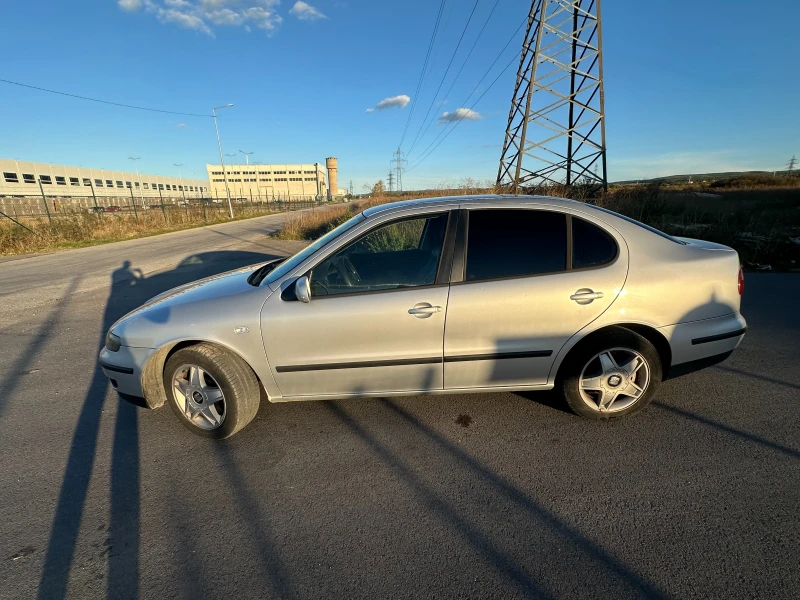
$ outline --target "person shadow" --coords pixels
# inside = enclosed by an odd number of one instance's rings
[[[138,598],[139,592],[140,525],[140,470],[139,417],[137,405],[117,398],[99,365],[96,361],[79,412],[59,493],[38,589],[38,599],[66,597],[98,445],[102,414],[107,411],[106,400],[117,401],[111,455],[109,518],[105,539],[102,550],[108,561],[107,598]],[[278,256],[244,251],[219,251],[191,255],[185,258],[173,269],[147,277],[127,259],[110,274],[110,289],[105,305],[95,352],[95,357],[105,344],[106,333],[118,319],[156,295],[177,286],[223,272],[270,260]]]

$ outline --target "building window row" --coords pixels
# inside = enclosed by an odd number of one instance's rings
[[[316,181],[316,178],[312,177],[308,177],[304,179],[306,180],[305,181],[313,182]]]
[[[275,181],[278,182],[284,182],[288,180],[285,178],[275,178]]]
[[[297,182],[299,181],[303,181],[303,179],[301,178],[289,178],[289,181]]]
[[[316,171],[303,171],[303,174],[310,175],[316,174]]]
[[[125,188],[131,189],[132,187],[139,188],[139,182],[124,181],[116,180],[117,181],[107,180],[95,179],[94,182],[95,187],[108,187]],[[199,186],[189,186],[170,184],[166,184],[166,190],[175,191],[205,191],[203,187]],[[19,178],[17,173],[11,172],[3,172],[3,176],[6,183],[19,183]],[[24,183],[35,184],[36,180],[35,175],[23,173],[23,179]],[[39,180],[44,185],[53,185],[52,177],[48,175],[40,175]],[[55,176],[55,183],[58,185],[67,185],[67,178],[63,176]],[[73,186],[81,186],[79,178],[75,177],[69,177],[69,184]],[[87,178],[83,178],[83,185],[90,188],[92,185],[91,179]],[[164,189],[163,184],[152,183],[151,185],[153,190]],[[148,190],[148,183],[143,183],[143,188]]]

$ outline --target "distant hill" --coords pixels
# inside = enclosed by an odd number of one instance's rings
[[[616,181],[609,183],[620,185],[642,183],[654,183],[658,182],[671,183],[686,183],[690,181],[694,182],[711,181],[718,181],[745,176],[773,175],[778,176],[796,176],[800,175],[800,171],[746,171],[732,172],[710,173],[686,174],[672,175],[646,179]]]

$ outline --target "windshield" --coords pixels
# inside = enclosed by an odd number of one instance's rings
[[[266,279],[267,284],[270,285],[278,280],[288,273],[329,242],[365,219],[364,215],[360,214],[355,216],[318,239],[308,246],[283,262],[279,266],[269,273]]]

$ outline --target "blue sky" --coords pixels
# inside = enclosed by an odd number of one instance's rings
[[[0,50],[6,58],[1,78],[114,102],[207,115],[213,105],[235,104],[219,113],[224,152],[253,151],[252,160],[264,162],[322,162],[327,155],[339,157],[341,188],[353,181],[355,189],[385,177],[414,101],[419,101],[407,134],[413,140],[474,4],[472,0],[448,0],[425,84],[416,99],[415,92],[439,4],[434,0],[379,1],[333,0],[77,0],[66,2],[4,2]],[[779,169],[800,149],[799,5],[791,0],[773,0],[768,11],[742,0],[647,2],[628,0],[603,2],[605,81],[609,177],[613,180],[679,173],[748,169]],[[0,157],[131,170],[130,156],[142,156],[138,167],[147,172],[178,175],[173,163],[184,163],[183,175],[205,176],[205,162],[219,162],[212,119],[137,111],[97,104],[0,83]],[[465,119],[437,150],[406,175],[406,187],[426,187],[467,177],[483,180],[495,178],[516,68],[515,62],[475,106],[476,119]],[[450,93],[442,97],[496,0],[480,0],[461,48],[429,118],[433,123],[409,157],[412,166],[441,129],[439,118],[458,109],[526,15],[529,4],[522,0],[500,0],[473,54]],[[519,52],[519,33],[467,107]],[[385,99],[393,99],[383,111],[374,109]]]

